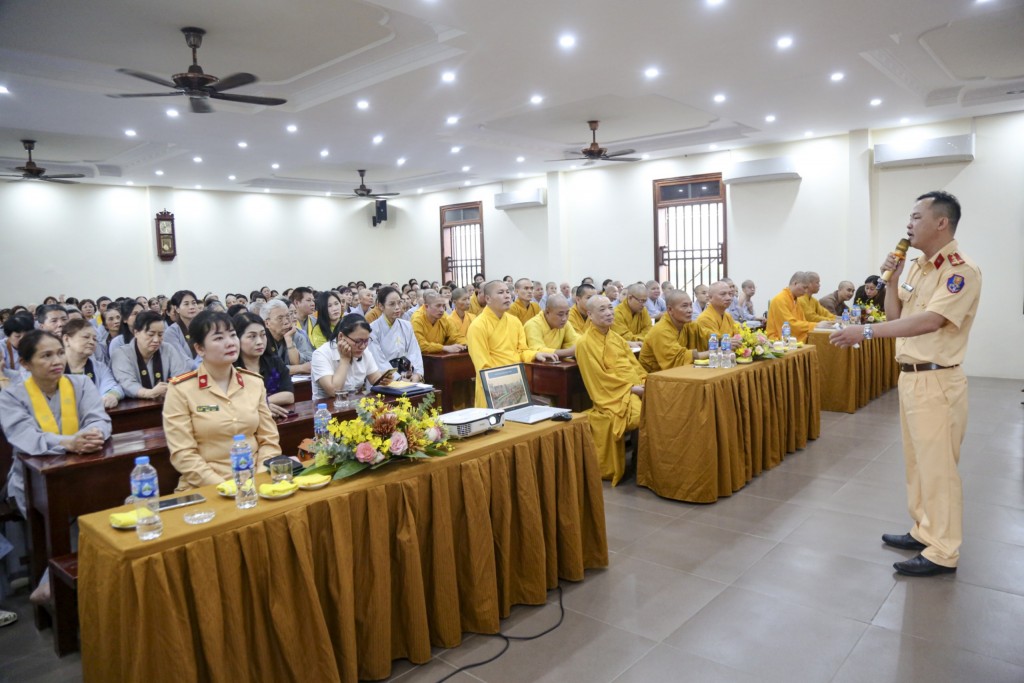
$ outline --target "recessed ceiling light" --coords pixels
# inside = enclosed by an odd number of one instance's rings
[[[164,171],[160,170],[156,170],[155,173],[155,175],[159,176],[163,176],[164,175]]]
[[[203,189],[202,188],[202,186],[198,184],[194,186],[194,189],[199,190]]]
[[[379,144],[384,140],[383,135],[377,134],[379,135],[375,135],[372,139],[373,144]]]
[[[356,104],[357,108],[361,110],[367,110],[369,107],[369,102],[366,100],[359,100]]]
[[[650,157],[650,155],[645,153],[641,155],[641,159],[644,160],[648,160]]]
[[[470,180],[466,180],[464,183],[465,186],[468,186],[472,183],[471,182]]]
[[[232,181],[236,180],[236,176],[234,175],[230,175],[229,174],[228,179]]]
[[[325,158],[325,157],[329,156],[329,149],[325,148],[321,150],[319,154],[320,154],[321,158]]]
[[[293,124],[289,124],[291,125],[286,126],[286,131],[290,133],[296,133],[298,129],[297,125]]]
[[[900,123],[903,124],[908,124],[910,121],[911,120],[907,117],[903,117],[900,119]]]
[[[331,197],[332,195],[333,194],[329,191],[324,193],[326,197]]]
[[[131,186],[135,185],[133,181],[128,181],[127,180],[126,185]]]
[[[6,86],[0,85],[0,94],[9,94],[10,92],[8,88]]]
[[[521,178],[525,177],[525,174],[521,172],[517,174],[518,179],[519,178]]]
[[[462,167],[462,172],[466,172],[470,171],[471,167],[468,165],[466,165]]]
[[[870,106],[874,106],[876,107],[882,104],[882,100],[879,98],[874,98],[869,102]]]
[[[723,4],[724,0],[706,0],[706,4],[709,6],[714,7]]]
[[[280,168],[280,164],[275,162],[271,164],[271,168],[275,170],[279,169]]]
[[[645,77],[648,79],[652,79],[656,78],[660,75],[660,71],[655,67],[648,67],[644,72]]]
[[[424,190],[423,188],[418,188],[417,190],[417,194],[422,194]]]
[[[166,110],[166,116],[171,118],[175,118],[179,116],[179,114],[178,110],[173,108],[170,108]]]
[[[772,114],[768,114],[770,115],[765,116],[765,121],[769,123],[775,122],[776,118],[776,116]]]
[[[523,156],[518,156],[516,159],[517,162],[521,163],[525,161],[525,157]]]
[[[446,120],[447,125],[456,125],[459,121],[459,117],[457,116],[449,116]]]
[[[577,165],[570,165],[570,170],[576,170],[578,168]]]
[[[809,138],[813,136],[813,131],[809,130],[805,132],[804,135],[805,138]]]
[[[203,159],[199,156],[195,156],[192,160],[196,163],[202,163]]]
[[[842,72],[834,72],[830,77],[833,82],[838,82],[843,80],[846,75]]]
[[[244,141],[240,141],[237,143],[238,147],[244,149],[248,147],[247,142]]]
[[[560,36],[558,41],[561,48],[565,49],[569,49],[573,48],[576,44],[576,39],[574,35],[567,33]]]
[[[263,191],[265,193],[269,193],[270,190],[268,188],[264,188]]]
[[[714,143],[713,143],[709,145],[709,149],[713,150],[717,150],[718,149],[718,145]]]
[[[533,94],[530,99],[531,104],[538,105],[542,103],[544,99],[541,95],[537,94]]]
[[[137,134],[135,130],[133,129],[126,129],[123,133],[128,137],[135,137]]]
[[[778,39],[776,44],[779,49],[786,49],[790,48],[793,44],[793,39],[788,36],[783,36]]]
[[[447,71],[442,74],[441,78],[443,82],[447,83],[451,83],[456,80],[456,76],[455,72],[451,71]]]
[[[717,103],[722,103],[726,100],[726,96],[723,94],[719,93],[719,94],[714,95],[713,100]]]
[[[400,166],[404,165],[406,162],[406,158],[402,157],[401,157],[397,159],[396,163],[399,167]]]
[[[452,148],[451,146],[450,152],[453,154],[457,154],[461,151],[461,147],[457,146],[453,146]]]

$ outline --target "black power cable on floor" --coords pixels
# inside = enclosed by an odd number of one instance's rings
[[[502,656],[510,648],[510,640],[527,641],[539,638],[551,632],[559,627],[563,623],[565,611],[562,599],[563,595],[561,586],[559,584],[555,589],[558,593],[558,606],[560,611],[558,620],[555,624],[541,632],[530,636],[517,636],[507,635],[501,632],[494,634],[478,634],[484,636],[491,636],[501,638],[504,643],[503,648],[496,654],[485,660],[478,662],[461,666],[442,678],[436,683],[442,683],[461,672],[493,662]]]

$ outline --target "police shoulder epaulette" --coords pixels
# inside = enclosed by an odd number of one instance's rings
[[[245,368],[239,367],[235,367],[236,371],[248,375],[260,378],[262,379],[262,375],[260,373],[254,372]]]
[[[194,378],[198,376],[198,371],[194,370],[174,377],[169,380],[169,384],[178,384],[187,380]]]

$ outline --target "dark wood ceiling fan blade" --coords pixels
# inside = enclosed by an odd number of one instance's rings
[[[191,110],[195,113],[212,113],[213,109],[207,99],[202,97],[190,97],[190,102]]]
[[[253,83],[259,81],[255,75],[248,73],[240,72],[225,77],[215,82],[208,87],[215,92],[221,92]]]
[[[116,70],[120,73],[128,75],[157,84],[172,89],[177,87],[174,83],[166,79],[153,75],[147,73],[125,68],[121,68]]]
[[[286,99],[244,95],[226,94],[214,91],[209,94],[211,98],[237,102],[273,106],[287,103]]]
[[[79,184],[74,181],[51,177],[45,176],[40,176],[39,179],[47,182],[51,182],[63,184]]]
[[[128,98],[151,97],[178,96],[184,94],[183,92],[173,91],[174,92],[156,93],[130,94],[108,94],[107,97],[118,98]]]
[[[604,156],[609,158],[623,156],[636,153],[636,149],[623,149],[617,151],[608,153]]]
[[[601,158],[604,160],[611,161],[634,162],[641,161],[641,158],[631,157],[614,157],[609,156]]]
[[[397,196],[401,193],[395,192],[390,192],[388,193],[372,193],[366,196],[377,198],[375,197],[382,197]]]
[[[71,173],[67,174],[56,174],[41,176],[45,179],[50,179],[48,180],[56,179],[79,178],[83,178],[86,176],[84,174],[76,173]]]

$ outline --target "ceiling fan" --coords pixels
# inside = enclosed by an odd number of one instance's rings
[[[0,177],[13,177],[18,180],[8,182],[14,182],[25,179],[33,179],[66,184],[78,184],[73,181],[66,179],[73,178],[81,178],[86,176],[80,173],[45,175],[45,169],[36,165],[32,158],[32,152],[35,146],[35,140],[21,140],[24,148],[28,153],[28,160],[25,166],[17,167],[11,170],[21,171],[21,175],[7,174],[0,174]]]
[[[192,49],[193,64],[185,72],[172,75],[173,82],[160,77],[131,69],[121,68],[116,71],[175,90],[172,92],[132,94],[110,94],[109,97],[120,98],[153,97],[185,95],[190,98],[191,110],[196,113],[209,113],[213,111],[208,99],[214,99],[271,106],[287,103],[285,99],[246,95],[226,94],[224,91],[253,83],[259,79],[250,73],[237,73],[221,78],[205,73],[197,61],[197,50],[201,45],[206,30],[194,27],[185,27],[181,29],[185,36],[187,45]]]
[[[632,162],[639,161],[639,158],[625,156],[636,152],[634,149],[624,149],[609,153],[607,149],[600,146],[596,140],[596,132],[600,122],[596,120],[592,120],[587,122],[592,133],[592,141],[591,145],[579,151],[582,156],[576,157],[568,157],[564,159],[550,160],[548,161],[585,160],[588,162],[582,165],[591,165],[597,161],[617,161]]]
[[[357,170],[361,180],[359,187],[353,189],[353,193],[342,195],[343,196],[369,198],[396,196],[400,194],[396,192],[382,193],[375,193],[365,185],[365,170]]]

